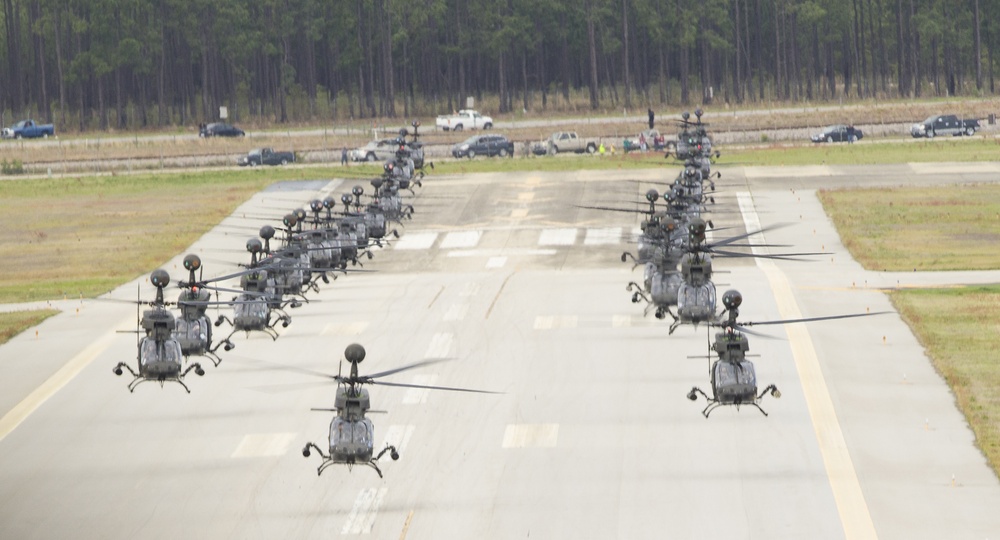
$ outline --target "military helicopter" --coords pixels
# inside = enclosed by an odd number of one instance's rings
[[[143,311],[139,324],[146,335],[137,340],[137,371],[124,362],[120,362],[112,369],[116,375],[121,376],[125,368],[135,377],[128,385],[129,392],[133,392],[138,385],[147,381],[159,382],[162,387],[165,382],[177,382],[190,394],[189,389],[182,379],[193,369],[198,376],[204,375],[204,371],[199,363],[192,363],[185,369],[183,365],[184,358],[181,345],[175,337],[176,321],[174,316],[166,307],[163,297],[163,290],[170,282],[169,273],[159,268],[150,275],[150,282],[157,288],[156,299],[149,304],[152,309]]]
[[[494,394],[488,391],[449,387],[386,382],[375,379],[443,361],[447,359],[429,359],[366,376],[358,376],[358,365],[367,356],[364,347],[359,344],[351,344],[345,349],[344,358],[352,364],[350,376],[330,375],[308,371],[307,372],[337,381],[338,387],[333,409],[315,408],[310,410],[336,413],[330,424],[328,454],[315,443],[309,442],[303,447],[302,453],[305,458],[311,457],[311,451],[315,450],[323,459],[317,470],[318,476],[330,466],[336,464],[346,464],[349,469],[356,465],[367,465],[374,469],[381,479],[382,473],[377,463],[387,452],[394,461],[399,458],[398,449],[388,444],[376,454],[374,448],[374,427],[372,421],[365,414],[370,411],[370,394],[362,385],[376,385]]]
[[[181,317],[177,319],[173,335],[180,345],[184,356],[204,356],[209,358],[216,367],[222,360],[215,352],[222,343],[212,345],[212,323],[206,313],[207,308],[210,304],[211,295],[207,289],[201,286],[207,282],[201,281],[196,281],[195,272],[202,269],[201,260],[197,255],[189,254],[183,260],[183,267],[189,271],[189,281],[177,284],[185,290],[180,293],[177,304],[181,311]]]
[[[700,394],[708,403],[701,413],[707,418],[719,406],[754,406],[765,416],[769,416],[760,406],[761,400],[768,394],[777,399],[781,397],[781,393],[774,384],[770,384],[758,393],[757,379],[753,363],[747,359],[749,348],[747,334],[753,333],[745,327],[755,325],[772,325],[840,319],[878,315],[884,312],[843,315],[771,321],[738,323],[739,307],[742,303],[743,297],[737,290],[727,290],[722,297],[724,309],[716,322],[710,322],[708,326],[721,328],[710,348],[719,356],[710,366],[712,393],[711,397],[697,387],[692,387],[686,398],[695,402]]]

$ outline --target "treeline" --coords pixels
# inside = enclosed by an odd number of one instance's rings
[[[641,108],[719,102],[793,101],[995,94],[994,53],[1000,46],[1000,0],[1,0],[4,38],[0,44],[0,106],[5,122],[29,116],[58,122],[61,128],[131,128],[155,125],[188,125],[217,118],[222,105],[235,120],[275,122],[428,115],[464,107],[466,95],[489,111]]]

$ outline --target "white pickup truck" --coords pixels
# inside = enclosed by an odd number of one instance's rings
[[[581,153],[585,152],[592,154],[596,152],[598,148],[598,144],[594,141],[580,138],[576,132],[556,132],[551,135],[548,141],[548,153],[555,154],[562,152],[570,152]]]
[[[436,126],[445,131],[461,131],[464,129],[491,129],[493,126],[493,118],[483,115],[474,110],[464,109],[453,115],[438,115],[436,121]]]

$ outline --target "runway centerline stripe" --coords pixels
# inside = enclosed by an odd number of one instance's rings
[[[792,324],[785,327],[809,412],[846,538],[853,539],[877,538],[876,532],[827,386],[809,332],[804,324]],[[786,275],[770,260],[756,259],[756,264],[766,274],[777,304],[782,319],[803,318]],[[751,195],[746,192],[737,192],[737,199],[747,230],[760,230],[760,225]],[[767,254],[766,248],[753,248],[754,253]],[[751,236],[751,241],[758,241]]]
[[[510,424],[506,426],[502,446],[502,448],[552,448],[557,445],[559,424]]]
[[[621,243],[622,227],[614,227],[610,228],[587,228],[584,241],[584,245],[602,245],[617,244]]]
[[[465,303],[459,304],[452,304],[445,313],[442,320],[446,322],[451,322],[463,320],[467,315],[469,308],[469,304]]]

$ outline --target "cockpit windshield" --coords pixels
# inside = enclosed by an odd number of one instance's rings
[[[330,444],[331,448],[347,445],[358,447],[363,447],[369,450],[373,448],[374,431],[372,422],[367,418],[353,422],[347,420],[338,416],[332,420],[330,428]]]

